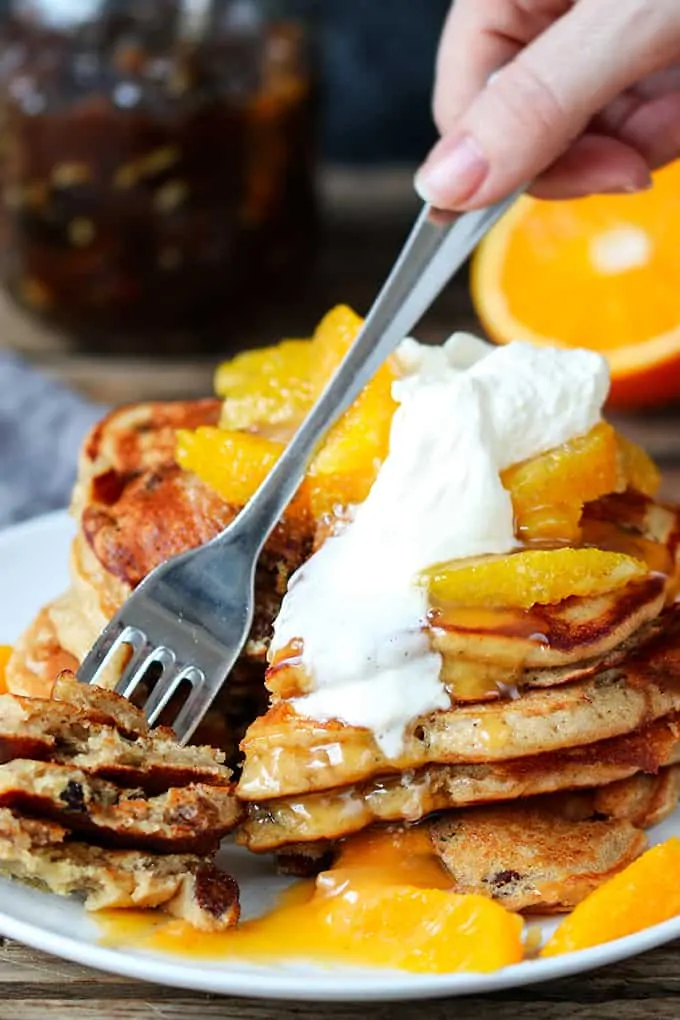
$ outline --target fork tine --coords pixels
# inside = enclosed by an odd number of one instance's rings
[[[125,668],[121,677],[115,689],[117,693],[126,698],[130,699],[152,665],[160,665],[163,672],[156,683],[160,683],[164,673],[175,665],[176,658],[174,652],[168,648],[162,646],[152,648],[139,664],[129,668]]]
[[[155,686],[144,708],[147,719],[150,725],[155,724],[175,693],[186,679],[193,687],[198,683],[204,682],[205,678],[202,672],[193,665],[176,670],[174,674],[162,676]]]
[[[120,623],[120,633],[114,634],[112,638],[105,631],[85,658],[78,672],[79,679],[87,683],[95,683],[108,687],[105,680],[107,672],[115,667],[115,658],[121,654],[126,645],[132,650],[132,654],[128,660],[121,668],[122,672],[134,665],[144,653],[148,645],[146,635],[138,628]]]
[[[189,740],[219,691],[222,684],[212,684],[206,680],[205,676],[201,670],[195,670],[199,674],[199,678],[194,685],[193,690],[172,725],[174,731],[179,742],[183,744]]]

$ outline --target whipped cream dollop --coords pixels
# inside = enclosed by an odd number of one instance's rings
[[[427,590],[418,580],[420,572],[433,564],[470,556],[505,553],[516,547],[511,497],[500,481],[500,471],[587,432],[599,421],[610,381],[605,360],[591,351],[541,348],[518,342],[496,348],[470,335],[457,333],[441,347],[428,347],[409,339],[401,344],[396,356],[401,377],[392,385],[398,406],[392,422],[389,453],[368,496],[344,531],[328,540],[292,577],[276,623],[272,649],[274,654],[295,639],[302,639],[301,664],[311,680],[312,691],[290,701],[297,714],[322,721],[333,719],[370,729],[387,757],[399,756],[406,725],[416,717],[449,706],[450,700],[440,678],[441,656],[431,649],[425,627],[428,607]]]

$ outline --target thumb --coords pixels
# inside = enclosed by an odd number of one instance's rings
[[[442,209],[473,208],[493,202],[531,181],[560,156],[583,131],[593,115],[629,85],[674,59],[680,44],[680,4],[675,0],[657,0],[653,5],[644,0],[581,0],[494,76],[432,151],[416,176],[416,188],[423,199]]]

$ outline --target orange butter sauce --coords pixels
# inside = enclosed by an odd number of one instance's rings
[[[109,911],[96,915],[103,932],[101,941],[108,945],[126,945],[185,956],[257,963],[302,960],[315,964],[394,968],[426,973],[447,973],[467,970],[490,971],[523,959],[523,920],[487,898],[451,893],[451,879],[432,850],[427,827],[417,826],[410,829],[370,829],[344,841],[335,865],[312,881],[297,882],[284,892],[275,907],[259,918],[245,921],[229,932],[217,934],[200,933],[185,923],[152,911]]]

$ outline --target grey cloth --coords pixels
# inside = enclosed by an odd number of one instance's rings
[[[0,357],[0,527],[66,505],[74,481],[78,448],[86,432],[104,411],[103,407],[87,402],[13,355],[2,353]]]

